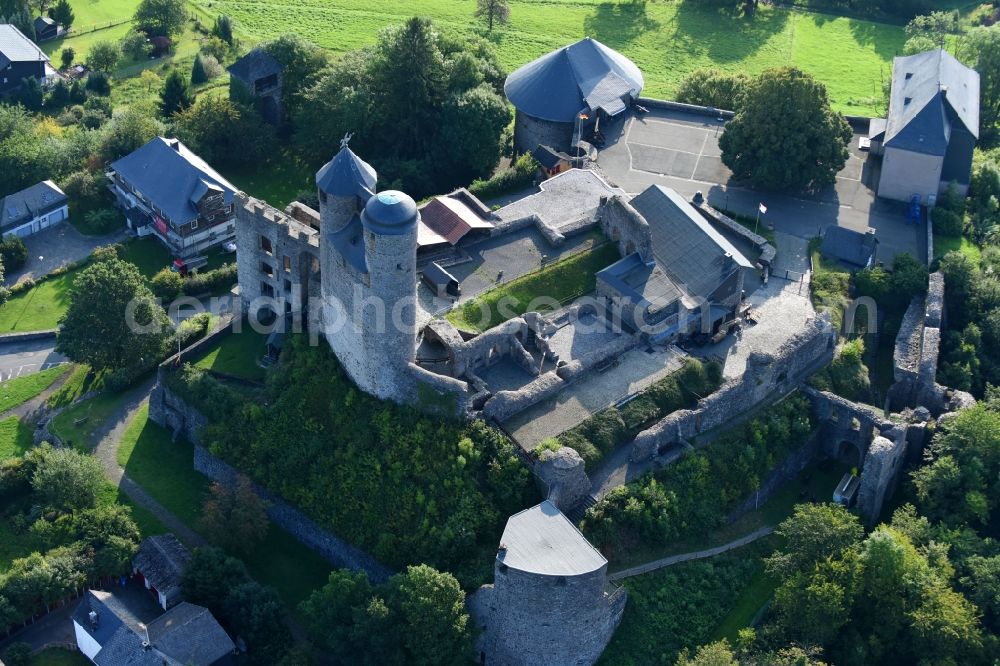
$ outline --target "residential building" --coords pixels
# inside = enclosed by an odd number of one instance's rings
[[[42,82],[57,74],[50,64],[49,58],[29,39],[14,26],[9,24],[0,24],[0,95],[8,94],[18,88],[25,78],[34,78]]]
[[[133,562],[133,573],[156,598],[159,606],[165,611],[182,601],[181,580],[184,569],[190,559],[190,554],[186,547],[171,533],[149,537],[143,540]]]
[[[907,202],[918,194],[922,204],[932,206],[938,194],[955,182],[959,194],[965,196],[969,185],[973,151],[979,132],[980,77],[976,71],[964,65],[942,49],[894,58],[888,117],[884,120],[876,119],[871,122],[869,133],[871,153],[882,157],[877,193],[880,197]]]
[[[208,609],[184,601],[148,623],[142,623],[125,601],[106,591],[88,590],[72,617],[77,646],[90,661],[100,666],[229,666],[236,646]]]
[[[157,137],[135,151],[111,164],[108,174],[112,190],[125,213],[129,227],[139,235],[155,235],[176,257],[189,258],[235,238],[234,196],[238,189],[178,140]]]
[[[282,89],[283,79],[283,66],[261,47],[252,50],[227,68],[234,82],[242,86],[249,95],[257,100],[259,110],[265,121],[273,125],[280,125],[283,119]]]
[[[46,180],[23,190],[6,196],[0,203],[0,236],[16,235],[23,238],[60,223],[68,218],[68,199],[62,190],[51,180]]]

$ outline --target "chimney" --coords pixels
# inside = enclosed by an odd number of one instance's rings
[[[96,628],[98,623],[98,613],[92,610],[88,613],[88,617],[92,628]]]

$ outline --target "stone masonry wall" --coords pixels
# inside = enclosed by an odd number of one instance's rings
[[[800,448],[789,455],[781,465],[771,471],[761,484],[759,490],[746,498],[728,517],[728,522],[734,522],[747,513],[762,505],[778,490],[783,486],[798,477],[805,468],[819,457],[822,439],[821,430],[817,429]]]
[[[573,136],[574,127],[572,122],[566,123],[554,122],[537,119],[517,110],[515,117],[515,127],[514,138],[515,148],[518,153],[531,152],[539,145],[547,145],[558,151],[569,152]]]
[[[652,260],[651,243],[651,237],[648,222],[622,196],[614,196],[598,210],[598,221],[601,229],[607,237],[617,244],[620,253],[623,257],[637,250],[645,260]]]

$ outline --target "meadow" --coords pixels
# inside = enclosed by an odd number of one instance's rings
[[[842,112],[861,115],[877,113],[882,83],[888,77],[893,56],[900,52],[905,38],[902,27],[816,13],[761,6],[756,19],[749,20],[728,9],[687,2],[600,2],[596,0],[511,0],[511,22],[490,35],[504,67],[511,70],[545,53],[589,35],[633,58],[646,77],[645,95],[671,98],[684,76],[696,68],[713,66],[732,71],[758,72],[769,67],[796,65],[825,82],[835,107]],[[269,0],[202,0],[200,7],[207,12],[231,14],[247,42],[270,38],[295,30],[336,54],[370,45],[383,26],[397,24],[414,15],[428,16],[445,29],[461,34],[482,33],[482,26],[474,17],[475,0],[412,0],[403,4],[394,0],[302,0],[292,3]]]

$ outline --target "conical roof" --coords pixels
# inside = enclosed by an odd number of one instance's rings
[[[330,195],[337,196],[357,196],[367,200],[376,192],[377,173],[373,168],[351,151],[349,147],[344,144],[340,151],[316,173],[316,183],[318,188]]]
[[[547,54],[523,66],[509,75],[505,83],[505,93],[510,102],[520,111],[532,117],[555,122],[574,122],[580,110],[589,109],[595,110],[607,104],[613,105],[625,95],[636,97],[643,88],[644,82],[642,74],[636,65],[623,55],[593,39],[587,37],[575,43]]]

